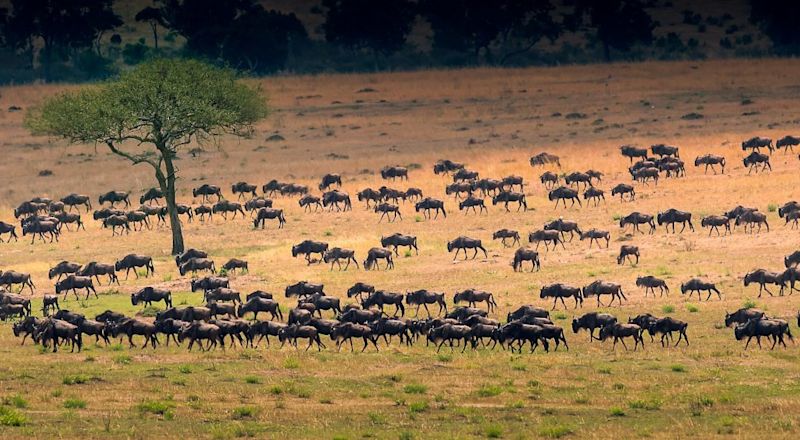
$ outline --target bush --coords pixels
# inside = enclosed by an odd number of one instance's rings
[[[65,400],[63,404],[64,408],[69,409],[82,409],[86,408],[87,404],[85,400],[74,398],[70,398]]]
[[[743,308],[748,309],[757,307],[756,306],[756,302],[751,299],[747,298],[743,303]]]
[[[20,394],[16,394],[12,396],[4,397],[2,403],[4,404],[2,405],[13,406],[16,408],[21,408],[19,409],[25,408],[28,406],[27,402]]]
[[[480,397],[491,397],[496,396],[502,393],[504,391],[501,387],[493,385],[483,385],[478,389],[477,394]]]
[[[697,313],[699,310],[700,309],[696,306],[692,304],[688,304],[686,305],[687,311],[689,311],[691,313]]]
[[[427,392],[427,388],[425,385],[417,384],[407,384],[403,389],[404,392],[408,394],[424,394]]]
[[[548,438],[555,438],[553,439],[561,438],[573,433],[573,429],[565,425],[560,424],[556,422],[549,422],[544,424],[540,428],[538,432],[540,436]]]
[[[89,381],[91,379],[85,375],[66,375],[62,380],[63,385],[72,385],[83,384]]]
[[[246,384],[260,384],[261,382],[260,378],[259,378],[255,376],[246,376],[244,379]]]
[[[25,416],[16,410],[11,408],[5,407],[0,407],[0,426],[12,426],[16,427],[24,425],[27,421]]]
[[[625,416],[625,413],[623,409],[618,407],[612,407],[610,410],[609,414],[612,416],[617,417],[621,417]]]
[[[686,372],[686,367],[680,364],[674,364],[670,366],[671,371],[676,372],[683,373],[681,372]]]
[[[663,305],[661,311],[666,314],[674,313],[675,309],[674,306],[670,305]]]
[[[491,425],[486,428],[485,434],[486,433],[486,438],[501,438],[502,436],[502,432],[503,432],[501,427],[497,425]]]
[[[256,408],[247,406],[242,407],[238,407],[233,410],[233,419],[240,419],[251,418],[255,416],[257,412]]]
[[[146,400],[137,405],[136,408],[140,413],[146,413],[163,416],[164,418],[168,420],[172,419],[173,415],[172,409],[175,405],[169,402],[150,400]]]
[[[419,413],[427,411],[429,407],[428,403],[426,401],[422,401],[420,402],[416,402],[409,405],[409,411],[412,413]]]

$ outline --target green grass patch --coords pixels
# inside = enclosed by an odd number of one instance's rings
[[[64,408],[69,409],[82,409],[86,408],[87,404],[85,400],[80,399],[76,398],[67,398],[63,403]]]
[[[261,382],[260,378],[256,376],[246,376],[244,379],[245,383],[250,384],[260,384]]]
[[[285,369],[296,369],[300,368],[300,363],[298,359],[291,357],[284,359],[283,365]]]
[[[675,309],[676,308],[672,305],[663,305],[661,309],[663,313],[668,314],[674,313]]]
[[[131,364],[132,360],[132,356],[125,354],[120,354],[122,355],[118,355],[113,358],[114,363],[121,365],[127,365]]]
[[[500,395],[503,391],[502,387],[494,385],[483,385],[476,392],[479,397],[492,397]]]
[[[612,407],[609,412],[609,415],[615,417],[622,417],[626,415],[623,409],[619,407]]]
[[[777,204],[771,203],[767,205],[768,212],[776,212],[778,208]]]
[[[687,304],[686,307],[687,311],[691,313],[695,313],[699,312],[699,308],[695,305],[691,304]]]
[[[555,439],[561,438],[570,435],[575,431],[569,426],[555,421],[549,421],[542,424],[539,428],[538,433],[541,437]]]
[[[408,408],[411,413],[421,413],[427,411],[429,407],[428,403],[425,401],[419,401],[421,402],[416,402],[409,404]]]
[[[670,366],[670,370],[674,372],[682,373],[687,371],[685,366],[681,364],[674,364]]]
[[[490,425],[485,428],[485,436],[488,438],[501,438],[503,433],[502,427],[498,425]]]
[[[629,408],[634,409],[641,409],[654,411],[660,409],[662,403],[659,399],[644,400],[638,399],[640,400],[633,400],[628,403]]]
[[[598,373],[603,374],[609,375],[613,373],[612,372],[611,368],[607,367],[601,367],[597,369]]]
[[[140,413],[158,415],[167,420],[171,420],[174,415],[173,411],[174,403],[170,402],[155,400],[146,400],[136,405],[136,408]]]
[[[408,394],[425,394],[427,391],[427,386],[419,384],[409,384],[404,386],[403,391]]]
[[[556,312],[551,315],[557,320],[564,320],[568,318],[567,314],[563,312]]]
[[[10,406],[17,408],[24,409],[22,408],[27,408],[28,404],[24,397],[19,394],[15,394],[15,395],[4,397],[2,401],[3,405]]]
[[[757,305],[755,301],[751,299],[747,298],[742,304],[742,307],[746,309],[755,308]]]
[[[17,427],[25,425],[27,421],[26,417],[21,413],[13,408],[5,407],[0,407],[0,426],[8,426]]]
[[[90,380],[89,376],[78,374],[76,375],[68,375],[63,377],[62,382],[65,385],[74,385],[85,384]]]
[[[272,386],[269,390],[270,393],[274,395],[279,395],[283,393],[283,389],[279,386],[275,385],[276,386]]]
[[[452,355],[448,354],[440,353],[441,354],[437,354],[437,359],[439,362],[448,363],[452,361]]]
[[[257,413],[257,408],[250,406],[243,406],[241,407],[234,408],[232,415],[233,419],[246,419],[255,417]]]
[[[193,370],[191,366],[187,365],[181,365],[178,367],[178,371],[182,374],[191,374]]]

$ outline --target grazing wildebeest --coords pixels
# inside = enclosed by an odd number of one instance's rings
[[[600,246],[601,248],[600,239],[605,239],[607,244],[607,249],[610,244],[610,232],[601,230],[593,228],[580,234],[580,240],[582,241],[588,238],[590,241],[590,250],[593,242],[597,242],[599,248]]]
[[[96,298],[99,298],[93,284],[91,277],[85,276],[69,275],[55,285],[55,290],[56,296],[63,292],[65,293],[65,298],[70,289],[78,300],[77,289],[86,289],[86,299],[89,298],[90,293],[94,293]]]
[[[540,270],[540,262],[538,253],[534,250],[527,248],[519,248],[515,253],[514,258],[511,264],[514,271],[522,271],[522,265],[524,261],[530,261],[532,266],[531,272]]]
[[[82,276],[95,277],[99,285],[100,283],[99,275],[107,275],[109,278],[109,285],[115,282],[119,285],[119,281],[116,275],[115,266],[111,264],[98,263],[93,261],[83,266],[80,271],[77,272],[77,275]]]
[[[469,211],[471,207],[474,213],[479,214],[475,207],[480,207],[480,213],[486,212],[488,215],[488,211],[485,205],[484,200],[470,195],[468,197],[459,203],[459,209],[465,212],[465,216]]]
[[[82,265],[78,263],[70,262],[66,261],[62,261],[58,263],[48,271],[48,278],[51,279],[57,277],[57,281],[60,281],[62,276],[69,274],[75,274],[80,271]]]
[[[670,156],[675,157],[679,157],[679,151],[678,147],[671,146],[663,144],[653,144],[651,148],[652,153],[661,157]]]
[[[137,254],[129,254],[119,260],[115,264],[115,271],[126,270],[126,281],[128,278],[129,272],[133,269],[137,279],[140,277],[136,268],[140,267],[144,267],[146,271],[145,277],[148,277],[154,274],[154,265],[151,257]]]
[[[233,195],[238,194],[238,198],[240,199],[244,198],[246,194],[251,194],[251,197],[254,198],[257,196],[257,185],[253,185],[242,181],[232,184],[232,191]]]
[[[595,295],[597,300],[598,307],[602,305],[600,298],[603,295],[611,295],[611,300],[607,306],[611,306],[616,298],[621,306],[622,299],[628,300],[624,294],[620,285],[615,283],[602,281],[603,280],[597,280],[583,287],[582,292],[584,298],[585,298],[591,295]]]
[[[708,295],[707,300],[710,300],[713,291],[716,293],[721,301],[721,293],[716,287],[714,283],[707,282],[702,280],[698,278],[692,278],[686,282],[681,284],[681,293],[685,295],[688,291],[689,299],[695,291],[698,295],[698,300],[701,300],[701,291],[707,291]]]
[[[282,229],[286,222],[282,209],[266,208],[259,209],[256,217],[254,220],[254,228],[258,228],[259,224],[263,230],[267,220],[277,219],[279,223],[278,229]]]
[[[415,208],[416,212],[423,211],[423,216],[428,219],[432,218],[431,217],[430,210],[435,210],[435,215],[434,219],[438,218],[439,212],[440,210],[443,215],[446,218],[447,215],[444,206],[444,202],[440,200],[434,199],[430,197],[426,197],[426,198],[420,201],[415,204]]]
[[[527,205],[524,193],[509,191],[502,191],[493,197],[493,205],[497,205],[498,202],[502,202],[507,212],[509,212],[508,204],[512,202],[518,203],[518,207],[517,211],[520,211],[521,209],[528,210]]]
[[[245,218],[245,213],[241,204],[237,202],[233,202],[226,200],[221,200],[212,205],[212,214],[220,213],[226,221],[228,212],[233,212],[233,219],[235,219],[238,212]]]
[[[320,258],[319,262],[321,262],[325,251],[328,250],[328,243],[309,240],[305,240],[298,244],[293,246],[292,247],[292,256],[296,257],[299,255],[304,255],[307,262],[310,265],[312,261],[311,256],[313,254],[319,254]]]
[[[675,223],[681,223],[682,225],[681,234],[685,229],[687,224],[692,232],[694,232],[694,228],[691,220],[692,214],[689,212],[685,212],[672,208],[663,212],[659,212],[657,216],[658,225],[666,224],[665,229],[669,233],[669,226],[672,225],[673,233],[677,232],[676,231]]]
[[[219,302],[224,301],[231,301],[235,303],[242,303],[240,294],[238,291],[228,288],[222,287],[218,287],[211,290],[204,291],[204,301],[209,302],[215,301]]]
[[[450,184],[445,187],[445,194],[449,195],[453,194],[456,199],[462,198],[461,194],[471,195],[473,191],[473,186],[469,183],[460,183],[459,182]]]
[[[43,300],[43,304],[42,311],[44,316],[49,316],[50,312],[54,310],[61,310],[58,301],[58,295],[44,295]]]
[[[651,292],[655,298],[655,288],[659,288],[661,297],[665,294],[669,295],[669,289],[666,283],[663,279],[658,278],[654,276],[638,276],[636,280],[636,287],[645,287],[645,297],[647,297],[648,292]]]
[[[624,217],[620,218],[619,224],[621,228],[625,228],[627,224],[633,225],[633,232],[637,231],[643,233],[639,228],[639,224],[648,224],[650,227],[649,234],[653,234],[655,230],[655,224],[652,215],[647,214],[643,214],[637,211],[635,211]]]
[[[306,281],[300,281],[292,285],[287,286],[285,290],[285,295],[287,298],[295,296],[299,297],[311,295],[317,293],[324,294],[324,284],[313,284]]]
[[[766,284],[773,284],[781,287],[781,293],[784,287],[784,282],[782,278],[782,273],[768,271],[764,269],[757,269],[746,274],[743,279],[743,283],[746,288],[751,283],[759,283],[759,293],[758,297],[760,298],[764,289],[770,296],[774,296],[770,290],[766,286]]]
[[[549,245],[552,244],[554,251],[560,243],[565,250],[564,242],[560,231],[556,230],[538,230],[533,232],[529,233],[529,243],[536,243],[536,248],[538,251],[538,247],[541,242],[544,242],[547,250],[549,250]]]
[[[288,183],[286,184],[282,184],[279,190],[280,194],[286,196],[303,195],[309,192],[308,186],[292,183]]]
[[[339,270],[343,270],[342,265],[341,260],[344,259],[346,263],[344,270],[348,270],[351,260],[356,266],[358,269],[358,264],[356,259],[354,250],[346,249],[339,247],[335,247],[326,251],[323,256],[323,262],[331,264],[331,271],[334,264],[338,264]]]
[[[493,233],[493,240],[501,239],[501,243],[502,243],[504,247],[510,247],[516,244],[520,244],[520,236],[517,230],[513,230],[505,229],[501,229]],[[508,239],[512,239],[512,243],[510,245],[505,241]]]
[[[448,252],[452,252],[455,248],[456,252],[454,256],[454,260],[456,259],[459,252],[463,250],[465,255],[464,259],[467,260],[467,249],[473,249],[474,251],[473,259],[476,258],[479,249],[483,251],[485,255],[485,258],[488,258],[488,254],[485,248],[483,247],[480,239],[475,239],[464,236],[460,236],[447,243]]]
[[[754,152],[760,152],[760,148],[768,148],[770,155],[773,151],[772,139],[759,137],[754,137],[749,139],[742,142],[741,146],[743,151],[750,149]]]
[[[363,263],[364,270],[371,270],[374,264],[376,271],[379,267],[377,260],[379,259],[383,259],[386,261],[386,265],[385,270],[394,269],[394,264],[392,255],[392,251],[388,249],[373,247],[368,252],[367,257]]]
[[[501,190],[506,190],[506,186],[508,190],[513,190],[518,185],[520,192],[522,192],[524,188],[524,179],[522,176],[514,175],[510,175],[505,177],[501,181]]]
[[[382,179],[392,180],[392,181],[398,178],[401,180],[408,180],[408,169],[404,167],[396,166],[388,166],[381,169],[380,172]]]
[[[333,190],[324,193],[322,199],[323,207],[328,207],[331,212],[335,207],[338,213],[340,211],[345,211],[352,210],[352,206],[350,197],[348,193],[337,190]],[[343,207],[339,205],[342,203]]]
[[[322,205],[321,198],[317,196],[309,195],[311,194],[307,194],[300,198],[298,202],[299,206],[303,207],[305,212],[310,212],[313,205],[314,211],[315,212],[324,207]]]
[[[800,145],[800,138],[795,137],[790,135],[784,137],[777,140],[775,144],[776,149],[784,148],[785,149],[784,153],[788,152],[790,148],[793,151],[794,146]]]
[[[760,153],[754,151],[749,155],[743,159],[744,166],[749,168],[748,175],[753,171],[759,172],[758,166],[761,165],[761,170],[763,173],[768,167],[771,172],[772,170],[769,160],[769,155]]]
[[[590,336],[590,342],[594,339],[599,339],[594,336],[594,330],[598,328],[602,330],[603,327],[617,323],[617,318],[612,315],[603,313],[591,312],[583,315],[578,318],[573,318],[572,325],[573,332],[577,334],[580,329],[588,329]]]
[[[258,297],[248,299],[246,303],[241,306],[238,311],[238,317],[240,318],[244,317],[246,313],[250,312],[254,313],[253,320],[257,320],[258,313],[263,312],[270,313],[271,317],[270,320],[278,319],[283,320],[283,315],[280,307],[277,301],[270,299]]]
[[[463,168],[466,166],[462,163],[459,163],[446,159],[440,160],[435,163],[433,168],[434,174],[445,174],[445,175]]]
[[[784,261],[786,269],[787,268],[796,267],[799,263],[800,265],[800,251],[794,251],[794,252],[786,256],[785,255]]]
[[[159,199],[164,199],[163,191],[159,188],[154,187],[147,190],[140,198],[140,204],[146,204],[144,203],[152,204],[153,201],[160,206]]]
[[[118,235],[122,235],[123,232],[117,233],[117,228],[119,228],[126,233],[130,233],[131,227],[130,229],[129,221],[127,215],[123,216],[117,215],[113,215],[103,219],[102,224],[103,228],[107,228],[110,226],[112,229],[112,236]]]
[[[212,274],[216,273],[215,265],[213,260],[206,258],[191,258],[184,263],[180,265],[179,270],[180,275],[183,276],[190,271],[194,275],[196,275],[198,271],[205,270],[211,272]]]
[[[123,203],[127,209],[130,205],[129,196],[129,192],[115,191],[111,191],[99,196],[99,204],[102,205],[106,202],[110,202],[113,208],[117,203]]]
[[[746,211],[736,217],[735,226],[739,226],[740,224],[744,224],[745,233],[747,231],[747,227],[750,226],[750,232],[753,233],[754,225],[758,224],[758,230],[755,232],[760,232],[762,224],[766,226],[767,232],[769,232],[769,227],[768,223],[766,219],[766,214],[762,213],[758,211]]]
[[[599,340],[604,341],[610,337],[614,337],[614,343],[611,349],[614,349],[618,341],[621,342],[626,351],[628,350],[623,338],[629,337],[633,338],[635,342],[634,351],[638,348],[639,344],[644,348],[644,341],[642,335],[644,329],[635,324],[623,324],[616,322],[615,323],[602,327],[599,336]]]
[[[60,200],[64,205],[68,206],[70,211],[78,206],[85,205],[87,214],[92,208],[90,197],[88,196],[75,193],[71,193]]]
[[[540,175],[540,180],[546,189],[551,189],[555,187],[558,183],[559,179],[558,175],[550,171],[547,171]]]
[[[416,236],[406,235],[398,233],[381,237],[381,246],[387,248],[394,249],[395,255],[399,255],[398,248],[402,246],[410,248],[408,250],[414,249],[417,255],[419,254]]]
[[[727,216],[711,215],[712,216],[703,217],[701,221],[701,227],[709,227],[709,237],[715,229],[720,236],[719,227],[724,226],[726,234],[731,233],[730,220]]]
[[[357,195],[359,201],[364,201],[368,210],[370,207],[370,202],[372,202],[376,205],[383,199],[382,194],[378,191],[371,188],[366,188],[366,189],[359,191]]]
[[[453,181],[458,182],[473,181],[478,180],[479,176],[479,172],[468,170],[463,168],[456,171],[453,175]],[[496,186],[499,187],[499,181],[495,181],[498,182]]]
[[[76,213],[58,212],[60,213],[55,214],[55,218],[57,218],[60,224],[66,226],[67,230],[70,230],[69,224],[76,224],[76,231],[81,229],[86,230],[80,214]]]
[[[347,290],[347,297],[350,298],[355,296],[360,302],[362,299],[362,294],[370,294],[376,291],[373,285],[366,284],[362,282],[357,282]]]
[[[454,294],[454,304],[458,304],[460,302],[467,302],[469,307],[475,307],[478,302],[486,302],[487,306],[487,310],[490,314],[493,309],[498,308],[492,293],[471,288],[470,288]]]
[[[374,213],[381,213],[379,220],[379,224],[385,216],[390,223],[395,221],[399,217],[402,221],[402,216],[400,212],[399,206],[387,203],[380,203],[374,207]],[[393,216],[389,217],[391,213]]]
[[[565,219],[560,218],[545,224],[543,228],[545,230],[554,230],[560,232],[563,240],[568,232],[570,233],[570,243],[573,239],[575,234],[577,233],[579,237],[582,233],[576,221],[563,220]]]
[[[193,197],[197,198],[198,196],[202,196],[201,198],[203,202],[209,202],[209,197],[213,195],[217,197],[217,202],[223,199],[220,187],[213,185],[208,184],[204,184],[199,187],[193,188],[192,193]]]
[[[654,167],[645,168],[639,169],[633,172],[632,173],[633,180],[638,181],[647,186],[648,181],[653,180],[656,186],[658,184],[659,176],[659,169]]]
[[[545,152],[530,157],[530,164],[532,167],[537,166],[541,166],[552,163],[556,164],[559,168],[561,165],[559,156]]]
[[[632,265],[639,263],[640,254],[638,246],[628,245],[622,245],[620,249],[620,253],[617,258],[617,263],[622,266],[627,258],[628,261],[632,261],[631,256],[635,256],[636,260],[636,263],[631,262]]]
[[[586,173],[580,172],[574,172],[565,176],[565,182],[567,185],[571,185],[575,184],[576,188],[580,189],[580,184],[583,183],[585,187],[593,186],[592,183],[592,179],[590,175]]]
[[[629,201],[633,201],[635,198],[635,190],[633,186],[626,184],[620,184],[616,185],[611,192],[612,197],[619,194],[621,201],[624,201],[624,195],[629,193]]]
[[[714,166],[719,164],[721,167],[721,173],[724,174],[725,168],[725,157],[711,154],[707,154],[705,155],[697,157],[694,163],[696,167],[703,165],[705,165],[704,174],[707,173],[709,166],[715,175],[717,174],[716,170]]]
[[[20,294],[25,287],[28,287],[33,295],[35,287],[30,274],[10,270],[8,271],[0,271],[0,286],[6,286],[10,291],[13,285],[17,284],[22,285],[19,292]]]
[[[548,200],[556,202],[555,207],[556,209],[560,201],[564,203],[564,208],[567,208],[566,200],[571,200],[572,204],[569,206],[574,206],[576,200],[582,208],[582,204],[578,196],[578,191],[562,186],[552,190],[548,194]]]
[[[18,240],[18,236],[16,232],[16,227],[15,225],[0,221],[0,243],[4,242],[2,241],[2,234],[10,234],[8,239],[9,243],[12,237],[17,242]]]
[[[600,189],[593,187],[589,187],[583,194],[585,200],[587,200],[588,205],[593,199],[595,206],[599,206],[601,200],[605,203],[604,191]]]
[[[747,337],[747,341],[745,347],[747,349],[752,338],[756,337],[759,348],[761,348],[760,341],[761,337],[769,337],[773,339],[772,350],[778,342],[786,348],[786,345],[783,336],[786,335],[794,342],[794,340],[787,321],[780,319],[751,319],[745,323],[737,325],[734,330],[735,340],[741,340]]]
[[[170,291],[165,289],[156,288],[148,286],[136,292],[131,294],[131,302],[134,306],[141,302],[146,306],[152,306],[153,302],[165,301],[165,308],[169,308],[173,307],[172,300],[172,296]]]
[[[620,148],[621,154],[625,157],[629,158],[630,162],[633,163],[634,158],[639,158],[646,159],[648,154],[648,153],[646,148],[639,148],[635,146],[631,145],[621,145]]]
[[[576,309],[580,303],[581,307],[583,303],[583,296],[580,288],[560,283],[547,285],[542,287],[540,291],[540,299],[553,298],[554,301],[552,311],[556,308],[557,303],[560,299],[566,310],[567,307],[564,301],[565,296],[574,298]]]
[[[441,315],[442,312],[447,313],[447,306],[445,300],[445,294],[443,293],[432,292],[425,289],[414,291],[406,293],[406,303],[410,306],[416,306],[415,318],[418,315],[420,307],[424,307],[430,319],[431,314],[427,306],[429,304],[438,304],[439,308],[437,315]]]

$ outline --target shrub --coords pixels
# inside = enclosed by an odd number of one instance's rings
[[[181,365],[180,367],[179,365],[178,371],[183,374],[190,374],[192,373],[192,369],[191,366],[187,365]]]
[[[68,375],[63,378],[62,383],[65,385],[70,385],[83,384],[89,381],[89,377],[85,375]]]
[[[502,436],[502,429],[500,426],[496,425],[491,425],[486,428],[485,434],[486,433],[486,438],[501,438]]]
[[[233,409],[233,418],[237,419],[241,419],[250,418],[254,417],[257,411],[256,408],[248,406],[244,406],[242,407],[238,407]]]
[[[20,409],[25,408],[28,406],[27,402],[20,394],[16,394],[12,396],[4,397],[2,401],[3,405],[13,406]]]
[[[681,372],[686,372],[686,367],[680,364],[674,364],[670,366],[671,371],[676,372],[683,373]]]
[[[662,310],[663,313],[668,314],[673,313],[675,310],[674,306],[670,305],[664,305],[661,310]]]
[[[418,413],[425,412],[429,407],[428,403],[425,401],[421,401],[419,402],[415,402],[410,404],[408,408],[411,413]]]
[[[0,407],[0,426],[12,426],[16,427],[24,425],[27,421],[24,415],[12,408],[6,407]]]
[[[260,378],[259,378],[255,376],[246,376],[244,380],[245,380],[245,383],[250,384],[260,384],[261,382]]]
[[[573,433],[573,429],[565,425],[560,424],[556,422],[548,422],[543,425],[539,430],[539,435],[543,437],[556,439],[561,438]]]
[[[502,393],[504,391],[501,387],[493,385],[483,385],[478,389],[477,394],[480,397],[491,397],[496,396]]]
[[[269,389],[269,392],[274,395],[279,395],[283,393],[283,391],[281,387],[276,385]]]
[[[417,384],[407,384],[403,389],[404,392],[408,394],[424,394],[427,392],[427,388],[425,385]]]
[[[163,416],[166,420],[171,420],[173,416],[172,408],[174,407],[174,404],[168,402],[152,400],[145,400],[136,406],[136,409],[141,413],[146,413]]]
[[[68,398],[70,399],[66,399],[63,403],[64,408],[69,409],[84,409],[87,405],[86,401],[85,401],[81,399],[73,398]]]
[[[687,311],[689,311],[691,313],[697,313],[699,310],[700,309],[696,306],[692,304],[688,304],[686,305]]]
[[[756,302],[751,299],[747,298],[743,303],[743,308],[748,309],[757,307],[756,306]]]
[[[612,407],[610,410],[609,414],[612,416],[617,417],[621,417],[625,416],[625,413],[623,409],[618,407]]]

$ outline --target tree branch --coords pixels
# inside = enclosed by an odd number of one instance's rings
[[[121,150],[116,147],[111,139],[107,139],[105,142],[113,153],[126,158],[132,162],[135,165],[142,163],[146,163],[151,165],[154,169],[159,170],[159,165],[151,159],[143,155],[134,155]]]

